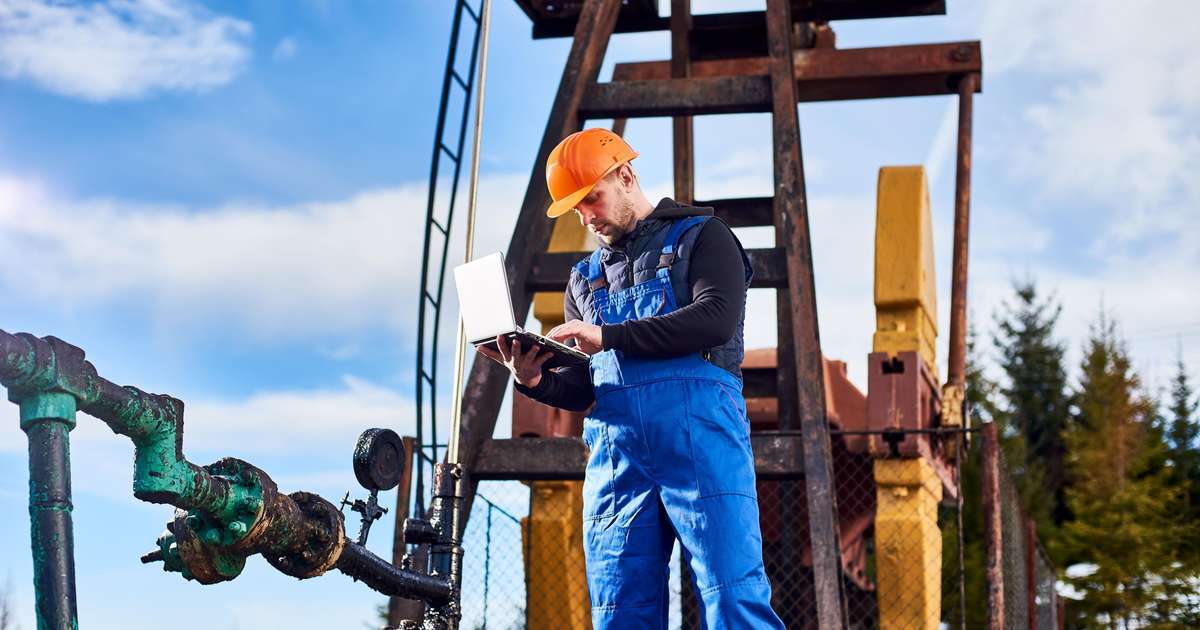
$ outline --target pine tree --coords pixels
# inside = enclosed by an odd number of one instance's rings
[[[941,518],[943,537],[943,605],[942,618],[951,627],[959,627],[962,614],[959,604],[958,583],[960,569],[963,577],[966,603],[966,628],[985,627],[987,619],[987,607],[976,604],[987,600],[981,488],[981,449],[977,438],[972,440],[959,469],[963,494],[962,513],[964,550],[962,567],[959,566],[957,533],[958,519],[953,509],[946,510]],[[998,386],[987,378],[981,357],[977,350],[977,335],[973,324],[968,331],[965,379],[965,404],[970,417],[970,426],[977,427],[984,422],[994,422],[999,411],[996,403]]]
[[[1169,442],[1168,457],[1179,482],[1188,487],[1184,503],[1184,510],[1190,520],[1195,521],[1200,520],[1200,445],[1197,438],[1200,437],[1200,419],[1194,417],[1198,404],[1194,399],[1194,392],[1189,381],[1185,364],[1181,356],[1177,361],[1177,372],[1172,382],[1166,432]]]
[[[1067,481],[1065,470],[1066,446],[1064,436],[1070,417],[1070,400],[1064,362],[1065,346],[1053,336],[1062,307],[1052,298],[1040,299],[1034,281],[1028,280],[1015,285],[1015,303],[1006,303],[1004,311],[995,316],[997,328],[993,341],[1006,379],[999,392],[1004,403],[996,413],[1005,454],[1029,516],[1035,521],[1041,539],[1056,562],[1065,561],[1056,528],[1071,517],[1064,494]]]
[[[1170,402],[1163,424],[1167,445],[1165,449],[1170,468],[1170,480],[1181,495],[1181,505],[1179,511],[1180,544],[1178,550],[1178,565],[1173,579],[1166,584],[1170,606],[1166,617],[1187,627],[1200,627],[1200,446],[1197,439],[1200,435],[1200,420],[1194,416],[1198,405],[1181,355],[1177,361],[1177,369],[1170,391]]]
[[[1066,436],[1071,484],[1065,494],[1074,519],[1064,525],[1063,533],[1072,558],[1094,569],[1068,579],[1084,596],[1075,608],[1086,627],[1138,627],[1156,618],[1169,619],[1175,616],[1168,591],[1178,567],[1172,556],[1180,539],[1177,517],[1178,493],[1169,478],[1170,469],[1153,470],[1165,445],[1155,442],[1152,429],[1155,413],[1154,403],[1141,390],[1141,383],[1132,369],[1128,354],[1111,321],[1102,313],[1086,345],[1076,406],[1076,416]]]

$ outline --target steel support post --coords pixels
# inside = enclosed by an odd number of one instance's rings
[[[505,260],[515,320],[524,322],[532,302],[532,293],[526,282],[536,256],[544,252],[550,239],[552,223],[544,216],[551,199],[545,183],[545,160],[560,140],[582,127],[577,111],[585,89],[596,81],[621,5],[620,0],[585,0],[580,11],[573,42],[543,136]],[[461,523],[464,527],[470,513],[476,485],[469,475],[482,444],[492,437],[500,406],[511,377],[504,367],[480,355],[474,361],[464,389],[459,459],[467,473],[463,486]]]
[[[962,387],[965,383],[966,343],[967,326],[966,315],[969,225],[972,136],[972,113],[973,95],[978,86],[979,74],[967,74],[960,79],[958,93],[959,97],[956,184],[953,245],[950,333],[947,383]]]
[[[69,449],[69,433],[76,425],[76,398],[71,394],[59,392],[38,392],[16,400],[20,407],[20,426],[29,439],[29,504],[37,628],[42,629],[78,629],[73,550],[73,536]]]
[[[818,623],[821,628],[838,629],[845,627],[846,613],[842,587],[841,558],[830,441],[826,411],[822,358],[819,336],[799,123],[798,119],[790,5],[787,0],[768,0],[766,11],[773,122],[774,164],[774,209],[777,242],[786,250],[788,275],[788,292],[779,294],[778,392],[780,429],[790,430],[797,413],[803,437],[805,477]]]
[[[673,118],[674,198],[681,203],[690,204],[694,202],[694,156],[693,125],[692,116],[678,116]],[[672,0],[670,20],[671,40],[671,78],[688,78],[690,74],[690,56],[691,0]]]
[[[1001,499],[998,433],[995,423],[987,423],[982,426],[981,434],[982,498],[983,508],[988,620],[987,627],[991,630],[1000,630],[1005,628],[1005,617]]]

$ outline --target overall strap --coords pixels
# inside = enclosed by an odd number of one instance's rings
[[[586,259],[577,264],[577,268],[586,280],[589,291],[593,294],[593,298],[600,296],[601,300],[607,293],[608,283],[601,262],[602,250],[598,248]]]
[[[671,268],[678,256],[678,244],[681,237],[688,229],[701,224],[712,217],[709,216],[693,216],[674,222],[665,238],[656,273],[659,278],[669,278]]]

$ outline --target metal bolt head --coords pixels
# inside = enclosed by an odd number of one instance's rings
[[[208,529],[203,533],[203,538],[207,543],[212,544],[216,544],[220,542],[220,532],[215,529]]]
[[[243,522],[239,520],[235,520],[228,524],[228,530],[233,534],[240,537],[247,532],[247,525]]]

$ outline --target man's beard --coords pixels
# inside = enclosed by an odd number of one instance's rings
[[[606,233],[601,233],[593,226],[592,231],[601,241],[610,246],[628,234],[636,226],[634,204],[632,200],[627,199],[623,201],[623,207],[617,212],[613,222],[607,222],[603,225]]]

